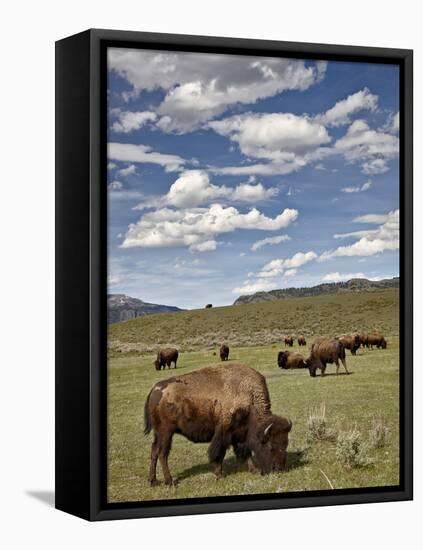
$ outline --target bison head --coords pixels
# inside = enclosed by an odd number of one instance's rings
[[[154,365],[157,371],[161,370],[161,364],[159,360],[160,359],[156,359],[154,362]]]
[[[287,457],[288,435],[292,427],[291,421],[286,418],[274,415],[268,415],[265,421],[258,422],[251,443],[251,447],[255,461],[262,474],[267,474],[272,472],[285,470],[287,465]]]
[[[383,337],[381,343],[381,348],[384,349],[388,348],[387,347],[387,343],[385,339]]]
[[[279,351],[277,361],[279,368],[287,369],[287,362],[289,354],[289,352],[284,351]]]
[[[305,366],[309,369],[309,373],[311,377],[315,377],[316,375],[317,368],[321,366],[320,362],[311,356],[305,361]]]

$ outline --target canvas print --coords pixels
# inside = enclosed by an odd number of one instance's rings
[[[400,481],[399,320],[399,170],[400,82],[398,65],[109,47],[107,54],[108,337],[107,364],[107,501],[113,503],[289,493],[398,486]]]

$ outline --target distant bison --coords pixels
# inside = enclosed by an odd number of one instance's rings
[[[206,309],[214,307],[211,305],[213,304],[207,304],[205,307]]]
[[[375,334],[369,334],[368,337],[368,345],[371,349],[374,345],[375,346],[379,349],[379,348],[386,349],[387,345],[387,342],[382,334],[378,333],[373,333]]]
[[[360,344],[363,348],[365,347],[369,347],[368,342],[368,334],[366,333],[361,333],[359,336]]]
[[[315,377],[316,375],[316,370],[320,368],[322,377],[324,376],[327,364],[336,363],[336,374],[338,374],[339,366],[339,360],[341,360],[347,374],[349,374],[346,364],[345,355],[345,350],[343,344],[338,339],[318,338],[312,343],[310,355],[306,362],[310,372],[310,376]]]
[[[181,434],[194,443],[209,443],[208,455],[217,477],[223,476],[223,462],[227,449],[232,445],[236,456],[243,461],[248,461],[249,468],[253,471],[257,469],[263,474],[286,469],[288,436],[293,424],[286,418],[272,414],[269,394],[265,378],[253,369],[241,364],[226,364],[209,366],[181,376],[174,377],[155,383],[146,400],[144,411],[144,434],[154,431],[149,478],[151,485],[157,484],[156,472],[158,459],[160,461],[166,485],[174,484],[168,465],[168,456],[171,448],[172,438],[175,433]]]
[[[301,346],[306,346],[306,340],[304,336],[298,336],[298,345]]]
[[[284,338],[284,342],[286,346],[292,347],[294,342],[294,340],[292,336],[285,336]]]
[[[352,335],[344,335],[338,338],[338,339],[343,345],[345,349],[349,349],[350,350],[352,355],[356,356],[356,352],[360,347],[361,343],[360,342],[360,338],[359,334],[356,334]]]
[[[226,344],[222,344],[220,348],[220,357],[221,361],[228,361],[229,355],[229,348]]]
[[[161,370],[161,368],[165,369],[166,365],[169,369],[171,367],[171,363],[174,363],[174,368],[178,367],[177,366],[178,354],[179,356],[178,350],[174,348],[164,348],[158,351],[157,358],[154,363],[156,370]]]
[[[279,368],[285,369],[289,369],[308,368],[304,358],[301,354],[293,352],[285,351],[280,351],[278,354],[277,361]]]

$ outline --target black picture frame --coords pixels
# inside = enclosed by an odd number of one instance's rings
[[[413,430],[412,373],[413,294],[412,263],[413,90],[413,54],[411,50],[270,41],[91,29],[56,42],[56,372],[56,508],[88,520],[99,520],[332,505],[408,500],[412,499],[412,434]],[[268,495],[259,495],[119,504],[108,504],[105,498],[106,476],[106,423],[107,255],[106,168],[106,50],[108,46],[134,47],[195,52],[207,52],[398,64],[400,68],[400,281],[400,335],[401,341],[400,368],[400,485],[393,487],[340,490]]]

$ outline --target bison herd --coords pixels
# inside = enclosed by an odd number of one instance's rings
[[[375,346],[382,349],[386,349],[387,343],[383,335],[379,333],[365,334],[356,333],[352,335],[344,335],[332,338],[322,337],[315,339],[311,345],[309,358],[305,359],[300,353],[285,351],[278,352],[277,362],[278,366],[283,369],[308,368],[311,377],[315,377],[318,369],[321,371],[321,375],[324,376],[327,364],[336,364],[336,375],[338,373],[341,362],[347,374],[349,374],[346,363],[346,357],[345,350],[348,349],[355,357],[357,350],[361,347],[366,347],[371,349]],[[294,338],[285,336],[284,341],[285,345],[292,347]],[[301,335],[298,339],[298,345],[305,345],[305,339]]]
[[[217,477],[223,477],[223,461],[227,451],[231,446],[238,460],[246,462],[250,471],[264,474],[286,470],[287,460],[288,434],[293,426],[289,419],[272,413],[269,393],[265,378],[257,371],[245,365],[237,363],[228,363],[208,366],[189,373],[159,381],[153,386],[146,400],[144,410],[144,433],[148,434],[153,431],[149,480],[151,485],[157,484],[156,469],[159,460],[166,485],[173,485],[174,481],[169,469],[168,460],[174,434],[181,434],[194,443],[209,443],[208,456]],[[306,360],[299,352],[279,351],[276,364],[282,369],[308,369],[310,376],[315,377],[318,369],[323,377],[328,364],[335,364],[337,375],[341,362],[348,375],[345,350],[349,349],[353,356],[360,347],[385,349],[388,344],[381,333],[357,334],[331,338],[323,337],[315,339],[310,348],[310,355]],[[177,366],[178,350],[174,348],[164,348],[159,350],[154,366],[158,370]],[[222,363],[229,360],[229,348],[227,344],[222,344],[219,352]],[[284,341],[286,346],[292,347],[295,339],[291,336],[285,336]],[[306,346],[305,336],[298,336],[298,346]]]

